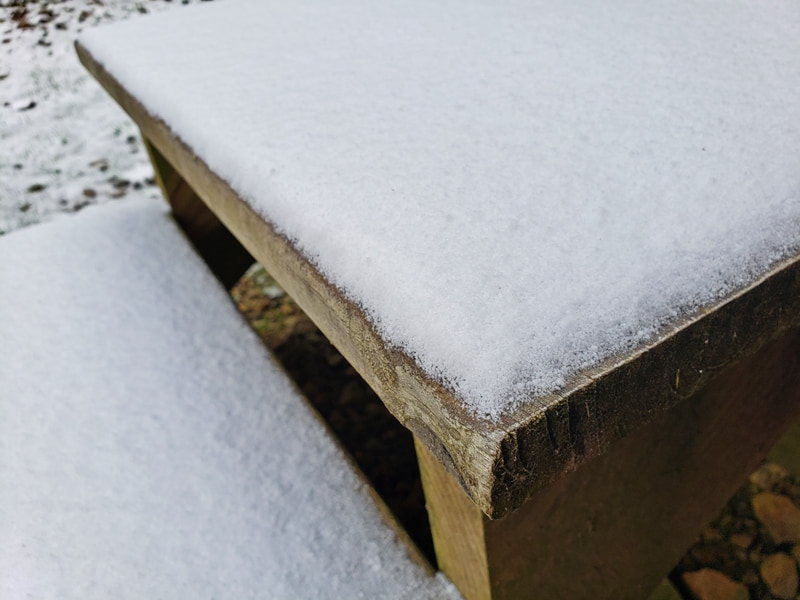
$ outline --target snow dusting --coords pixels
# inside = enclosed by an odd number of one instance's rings
[[[61,0],[57,2],[0,2],[0,174],[0,234],[47,219],[54,215],[77,211],[88,205],[131,196],[160,197],[136,126],[80,64],[72,43],[82,31],[97,25],[181,6],[181,2],[113,0]]]
[[[337,446],[236,311],[228,297],[168,217],[166,204],[158,200],[133,199],[84,210],[79,215],[21,229],[0,238],[0,414],[0,595],[4,598],[270,598],[283,599],[308,598],[458,598],[457,592],[442,575],[431,577],[410,559]]]
[[[535,395],[558,389],[576,372],[648,339],[663,325],[748,283],[777,260],[797,251],[800,233],[800,7],[798,0],[702,2],[679,0],[550,1],[408,0],[300,0],[294,1],[226,0],[87,31],[81,41],[147,108],[160,117],[249,203],[288,236],[328,277],[364,308],[386,339],[411,354],[431,374],[449,384],[476,413],[495,418]]]

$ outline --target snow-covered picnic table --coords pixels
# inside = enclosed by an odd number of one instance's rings
[[[800,6],[796,1],[699,3],[686,0],[533,2],[308,0],[287,3],[230,0],[93,30],[77,43],[82,62],[139,124],[176,217],[225,280],[247,262],[239,242],[273,274],[416,436],[439,562],[468,598],[475,597],[580,597],[584,589],[619,598],[653,584],[798,411],[800,284]],[[629,568],[611,573],[605,552],[623,554]],[[643,546],[643,526],[658,548]]]

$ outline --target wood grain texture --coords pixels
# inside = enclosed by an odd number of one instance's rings
[[[325,280],[313,264],[250,207],[159,119],[151,114],[79,45],[75,46],[82,62],[138,124],[142,132],[249,252],[259,260],[375,390],[392,413],[432,452],[486,514],[496,519],[522,505],[527,498],[587,460],[605,452],[612,443],[649,422],[680,401],[692,397],[716,372],[800,323],[800,255],[777,264],[758,281],[671,326],[646,345],[609,360],[589,372],[576,376],[560,393],[536,399],[494,424],[470,414],[452,393],[426,375],[408,355],[387,346],[373,328],[363,310]]]
[[[430,524],[439,570],[445,572],[467,600],[490,600],[492,592],[489,574],[483,525],[486,518],[482,511],[474,504],[451,474],[447,472],[422,443],[415,438],[415,444],[428,511]]]
[[[800,411],[800,330],[792,330],[752,355],[725,369],[690,399],[665,412],[612,447],[605,455],[588,462],[529,499],[521,508],[499,520],[491,520],[474,508],[465,507],[466,494],[457,499],[458,483],[421,450],[420,464],[437,475],[423,479],[438,558],[443,553],[440,566],[461,590],[467,600],[490,598],[497,600],[540,598],[573,600],[583,598],[618,600],[646,598],[692,543],[703,526],[715,515]],[[472,574],[480,574],[480,585],[474,585]],[[476,531],[483,533],[483,541],[476,539]],[[450,567],[460,559],[464,564]]]

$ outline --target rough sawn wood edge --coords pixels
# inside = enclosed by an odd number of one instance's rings
[[[800,255],[778,263],[758,281],[670,327],[647,345],[608,360],[589,372],[574,378],[562,392],[534,400],[495,423],[473,416],[451,392],[425,374],[410,356],[385,345],[362,310],[324,279],[315,266],[248,205],[157,117],[132,96],[78,41],[75,48],[82,63],[139,126],[143,132],[251,254],[255,256],[374,389],[391,412],[408,427],[459,482],[478,507],[494,519],[518,508],[531,494],[593,457],[603,453],[609,444],[653,419],[656,415],[700,389],[714,373],[739,358],[749,354],[790,327],[800,325]]]
[[[506,424],[508,434],[501,442],[501,451],[494,465],[493,507],[518,507],[538,489],[578,467],[589,459],[603,454],[611,443],[621,439],[677,404],[692,397],[723,369],[752,354],[790,329],[800,326],[800,256],[795,255],[776,264],[756,281],[666,328],[650,343],[610,359],[575,378],[564,392],[551,398],[549,403],[537,409],[522,408]]]

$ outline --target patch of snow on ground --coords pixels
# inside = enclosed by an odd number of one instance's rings
[[[87,205],[131,195],[155,197],[160,195],[136,126],[79,63],[73,45],[74,40],[82,31],[100,24],[180,6],[181,2],[113,0],[69,0],[18,3],[9,1],[0,4],[0,158],[0,234],[43,220],[56,213],[77,211]]]

